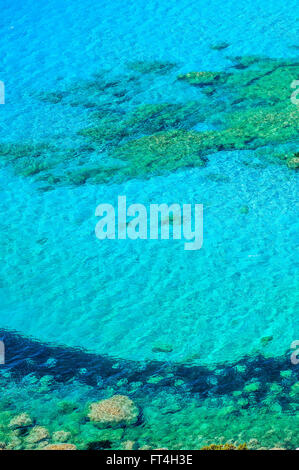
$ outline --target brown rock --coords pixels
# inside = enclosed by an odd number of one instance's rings
[[[111,398],[99,401],[91,404],[90,409],[88,416],[91,421],[107,425],[131,424],[136,422],[139,412],[133,401],[126,396],[122,395],[116,395]]]
[[[26,437],[26,442],[30,443],[32,444],[37,443],[48,438],[49,437],[49,433],[47,429],[44,427],[40,426],[36,426],[32,428],[27,438]]]
[[[297,155],[293,157],[288,160],[287,164],[289,168],[294,169],[298,169],[299,167],[299,155],[298,157]]]
[[[32,424],[32,420],[28,413],[22,413],[12,418],[12,419],[9,424],[8,427],[12,429],[16,429],[16,428],[29,426]]]
[[[77,449],[75,445],[66,443],[63,443],[59,444],[53,444],[47,445],[47,446],[42,449],[44,450],[75,450]]]
[[[122,448],[125,450],[133,450],[134,445],[134,441],[128,440],[126,442],[125,440],[122,444]]]
[[[71,433],[66,431],[61,430],[59,431],[54,432],[52,437],[53,441],[57,442],[61,442],[65,443],[67,441],[71,438]]]

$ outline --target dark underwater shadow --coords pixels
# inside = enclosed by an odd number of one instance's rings
[[[25,375],[32,374],[39,378],[45,375],[54,375],[56,381],[66,383],[74,378],[90,386],[98,386],[99,376],[105,386],[120,387],[117,385],[121,379],[126,379],[126,384],[139,381],[140,385],[139,391],[153,393],[159,389],[175,389],[176,393],[191,394],[199,398],[218,397],[229,394],[237,390],[243,390],[246,385],[258,382],[260,387],[254,394],[256,403],[262,402],[268,392],[268,384],[276,382],[283,386],[283,391],[277,399],[284,409],[291,400],[290,395],[291,387],[298,381],[299,373],[299,366],[291,364],[290,353],[277,357],[266,357],[260,353],[254,356],[246,356],[234,363],[219,363],[212,369],[205,366],[158,361],[136,362],[90,353],[80,349],[51,346],[22,336],[16,333],[0,329],[0,338],[5,344],[5,365],[0,366],[10,372],[15,380],[21,380]],[[148,383],[149,379],[159,375],[159,381],[155,383]]]

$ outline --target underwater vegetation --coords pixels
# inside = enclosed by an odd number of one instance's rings
[[[185,364],[156,361],[141,363],[101,356],[75,349],[68,349],[44,345],[43,349],[38,342],[5,332],[4,337],[10,351],[21,344],[29,355],[19,363],[9,356],[5,368],[0,370],[0,384],[2,392],[0,399],[0,449],[62,449],[88,449],[92,450],[109,449],[155,449],[159,448],[184,449],[221,450],[239,450],[267,448],[291,449],[296,447],[299,386],[297,368],[291,365],[288,354],[280,357],[248,356],[233,364],[219,363],[214,368]],[[263,337],[260,342],[263,349],[271,341],[271,337]]]
[[[255,167],[259,165],[280,164],[293,171],[299,168],[298,135],[298,108],[290,102],[290,83],[298,76],[299,66],[295,61],[254,56],[231,57],[231,65],[222,71],[197,70],[180,73],[177,64],[139,61],[130,64],[121,76],[109,71],[101,71],[88,80],[78,80],[55,90],[36,91],[34,97],[52,113],[63,113],[71,109],[79,112],[71,140],[53,135],[45,139],[9,141],[0,143],[0,164],[11,167],[18,176],[29,178],[43,192],[67,185],[107,184],[135,179],[145,179],[190,167],[201,169],[219,151],[252,150],[243,165]],[[0,449],[44,449],[48,450],[79,449],[153,449],[163,447],[176,449],[239,450],[279,447],[289,449],[296,448],[299,387],[297,369],[291,366],[288,356],[280,358],[266,358],[262,353],[273,339],[271,335],[261,338],[261,353],[232,364],[218,364],[213,368],[194,366],[191,358],[188,363],[159,362],[137,363],[84,354],[80,352],[46,348],[26,343],[26,355],[31,358],[16,366],[1,370],[0,425]],[[151,84],[159,83],[160,76],[167,77],[174,99],[147,92]],[[229,183],[231,177],[218,173],[211,173],[205,176],[219,185]],[[153,344],[152,353],[170,354],[172,344]],[[243,205],[239,207],[240,219],[253,210],[251,206]],[[226,44],[210,46],[216,51],[228,48]],[[252,158],[251,154],[260,157],[258,163]],[[175,99],[177,89],[180,102]]]
[[[290,102],[290,84],[299,74],[299,65],[297,61],[254,56],[230,57],[231,65],[225,71],[190,71],[184,74],[176,74],[177,64],[140,61],[127,64],[128,72],[116,77],[108,71],[101,71],[89,80],[79,80],[60,90],[38,92],[33,96],[60,113],[64,107],[80,107],[83,113],[79,128],[73,139],[73,148],[66,147],[62,141],[56,142],[54,135],[50,142],[7,142],[0,145],[1,164],[10,164],[18,175],[28,177],[41,184],[40,189],[47,190],[60,185],[102,184],[125,181],[134,178],[146,178],[189,167],[199,167],[205,164],[212,154],[219,151],[244,150],[260,151],[268,162],[285,163],[291,171],[298,168],[298,152],[292,151],[298,142],[299,120],[299,108]],[[161,74],[169,77],[169,86],[175,91],[178,86],[181,93],[188,95],[188,87],[199,89],[196,101],[164,102],[144,102],[142,96],[149,83],[155,82]],[[294,145],[291,149],[277,156],[275,152],[267,150],[268,145],[274,146],[279,144]],[[227,43],[211,46],[217,50],[227,48]],[[204,124],[207,130],[197,130],[198,124]],[[149,82],[140,81],[140,77],[148,77]]]

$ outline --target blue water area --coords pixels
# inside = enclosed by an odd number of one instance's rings
[[[0,309],[1,336],[6,342],[7,365],[0,367],[8,391],[1,406],[4,422],[8,413],[20,412],[21,404],[35,416],[38,424],[68,428],[79,447],[83,448],[94,432],[91,427],[79,429],[77,414],[66,423],[57,413],[53,418],[45,404],[48,399],[54,404],[67,399],[86,404],[119,393],[132,396],[144,411],[140,428],[124,430],[124,436],[115,438],[116,446],[125,440],[134,440],[139,445],[197,448],[208,442],[253,440],[252,447],[296,447],[295,417],[298,412],[298,366],[290,363],[290,346],[298,335],[298,173],[279,163],[264,161],[260,153],[249,150],[219,151],[209,156],[202,167],[188,167],[143,178],[130,178],[99,184],[55,184],[48,188],[24,168],[1,162],[0,177],[1,232]],[[205,1],[181,0],[171,4],[165,0],[105,1],[75,0],[64,2],[53,0],[37,2],[31,0],[8,2],[1,0],[0,80],[5,81],[6,103],[0,106],[0,143],[46,142],[62,149],[83,148],[82,157],[71,160],[61,169],[64,174],[88,160],[92,165],[96,157],[77,132],[89,125],[90,109],[88,104],[94,97],[88,83],[94,76],[127,77],[126,88],[98,103],[114,107],[114,112],[127,113],[140,104],[195,101],[202,98],[201,90],[176,83],[176,75],[194,70],[220,71],[231,67],[229,57],[258,55],[273,58],[296,59],[298,34],[297,2],[254,0]],[[98,240],[95,235],[95,208],[102,203],[117,205],[118,195],[126,195],[128,204],[139,203],[148,207],[152,203],[204,204],[204,246],[199,251],[185,251],[183,240]],[[127,66],[137,63],[153,63],[176,64],[168,73],[138,74]],[[192,128],[198,131],[211,130],[219,126],[217,119],[207,123],[199,120]],[[65,106],[60,103],[62,95],[39,99],[56,90],[68,93]],[[40,382],[44,376],[51,376],[56,386],[41,389]],[[235,393],[253,384],[242,397]],[[129,82],[132,73],[138,75],[138,83]],[[266,148],[268,153],[276,150],[274,143]],[[177,428],[183,430],[181,439],[174,433]],[[225,42],[226,47],[210,47]],[[230,431],[224,425],[225,420],[230,423]]]

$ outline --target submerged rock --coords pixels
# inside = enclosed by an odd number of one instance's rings
[[[122,446],[123,450],[133,450],[135,442],[131,440],[127,440],[122,443]]]
[[[49,438],[49,434],[48,430],[44,427],[40,426],[36,426],[32,428],[29,434],[26,438],[26,442],[32,444],[37,443],[48,438]]]
[[[261,339],[261,343],[263,346],[267,346],[273,339],[273,336],[266,336],[262,338]]]
[[[67,431],[60,430],[53,433],[52,437],[53,441],[58,442],[67,442],[71,437],[71,433]]]
[[[28,413],[26,413],[24,412],[14,417],[9,423],[8,427],[11,429],[15,429],[23,427],[28,427],[32,425],[32,420]]]
[[[105,425],[111,425],[132,424],[136,422],[139,412],[133,401],[126,396],[122,395],[116,395],[111,398],[99,401],[90,405],[90,410],[88,416],[91,421]]]
[[[242,206],[239,210],[241,214],[248,214],[249,212],[249,207],[247,206]]]
[[[293,157],[289,159],[288,158],[287,164],[289,168],[294,169],[298,169],[299,167],[299,153],[297,154]]]
[[[168,353],[173,351],[173,347],[171,345],[163,343],[157,343],[152,347],[152,351],[155,352],[164,352]]]
[[[43,450],[55,450],[53,451],[60,450],[71,450],[69,451],[75,450],[77,449],[75,445],[66,443],[62,443],[60,444],[50,444],[44,447]]]
[[[230,44],[226,42],[218,42],[220,43],[215,43],[210,45],[210,49],[215,50],[221,50],[225,49],[230,46]]]
[[[22,443],[21,439],[15,436],[11,438],[10,438],[9,442],[6,447],[7,450],[20,450],[22,447]]]

